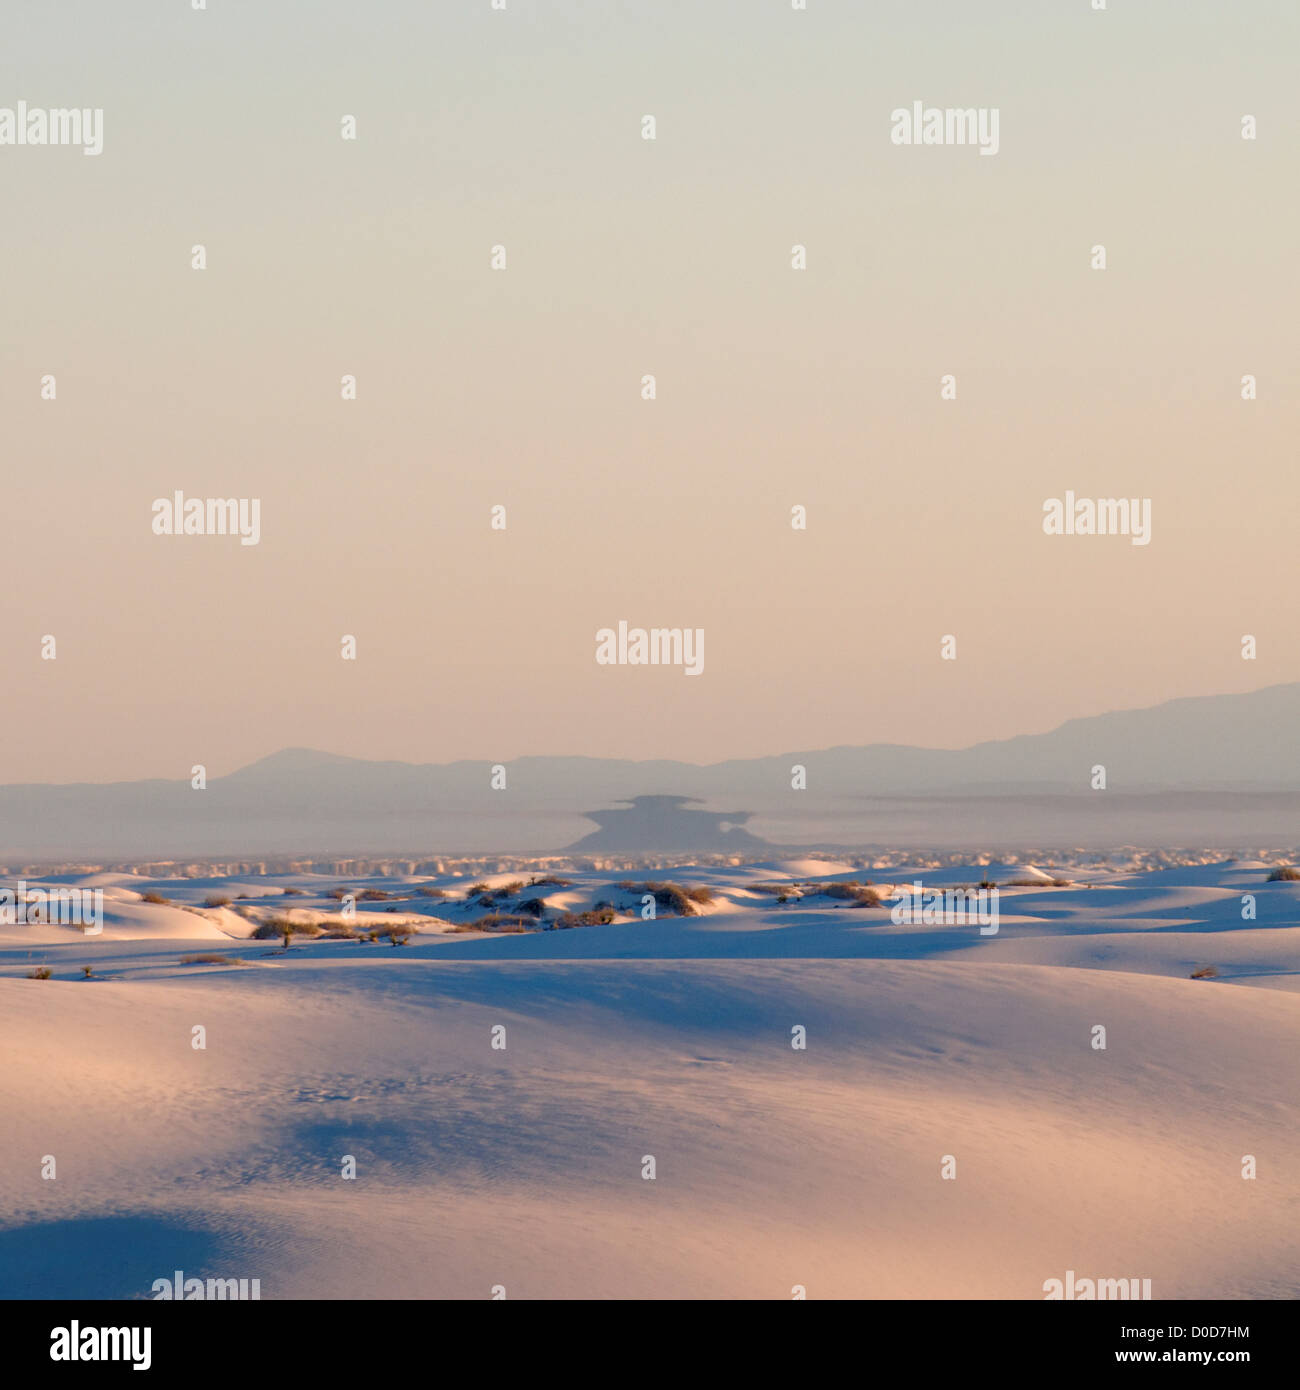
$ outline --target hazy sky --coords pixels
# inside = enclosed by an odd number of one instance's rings
[[[1300,12],[1293,0],[1022,0],[809,0],[509,2],[213,0],[199,13],[185,0],[7,0],[0,105],[103,107],[104,151],[0,146],[0,392],[7,527],[0,627],[8,660],[0,723],[0,782],[220,774],[288,744],[417,761],[559,753],[697,760],[878,740],[957,746],[1115,708],[1300,679],[1298,517]],[[705,672],[596,665],[594,633],[618,623],[705,629]],[[261,499],[261,541],[153,535],[151,503],[174,493]],[[1041,504],[1065,494],[1152,499],[1152,540],[1045,536]],[[1000,152],[891,144],[891,111],[913,105],[999,108]],[[1257,375],[1259,400],[1240,400],[1242,374]],[[342,374],[357,375],[358,400],[340,400]],[[358,660],[340,659],[342,634],[357,636]],[[942,374],[956,374],[957,400],[940,400]]]

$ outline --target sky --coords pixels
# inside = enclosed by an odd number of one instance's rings
[[[919,0],[903,4],[770,0],[372,3],[190,0],[9,0],[0,105],[103,108],[104,150],[0,146],[0,403],[7,526],[0,626],[9,671],[0,705],[0,781],[94,781],[226,772],[288,745],[411,762],[553,754],[715,761],[798,749],[885,741],[947,747],[1050,729],[1071,717],[1299,679],[1296,427],[1300,420],[1298,9],[1290,0],[1108,0]],[[1152,541],[1043,534],[1043,501],[1074,495],[1151,499]],[[153,534],[152,504],[174,494],[260,499],[260,541]],[[619,625],[704,629],[705,670],[597,664],[596,630]],[[913,105],[998,108],[1000,149],[893,144],[890,113]]]

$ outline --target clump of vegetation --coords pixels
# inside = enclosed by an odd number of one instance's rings
[[[1287,865],[1276,868],[1269,873],[1267,881],[1271,882],[1278,881],[1285,881],[1289,882],[1300,881],[1300,868]]]
[[[616,885],[624,891],[652,895],[657,905],[680,916],[697,916],[695,904],[706,904],[713,901],[713,894],[706,888],[701,887],[686,889],[676,883],[665,881],[652,881],[638,882],[626,880]]]
[[[599,925],[607,925],[615,921],[616,913],[612,905],[604,904],[578,913],[564,912],[554,922],[555,928],[562,929]]]
[[[142,902],[158,905],[169,905],[170,901],[167,897],[152,891],[142,893],[141,898]]]
[[[551,875],[545,876],[536,876],[530,879],[527,886],[532,887],[546,886],[563,887],[571,887],[573,881]]]
[[[188,955],[181,957],[180,964],[228,964],[241,965],[246,964],[242,958],[232,954],[224,953],[214,953],[209,952]]]
[[[231,905],[232,900],[229,896],[222,894],[214,894],[207,897],[204,901],[203,907],[212,909],[225,907]]]
[[[352,894],[353,890],[347,887],[336,887],[328,891],[326,896],[336,901],[340,901]]]
[[[456,933],[479,931],[516,934],[526,932],[535,928],[535,919],[512,914],[490,913],[477,919],[451,927],[449,931]]]
[[[26,978],[37,980],[47,980],[51,978],[52,974],[52,969],[48,967],[40,967],[28,972]]]
[[[478,882],[467,889],[465,893],[465,899],[471,900],[480,895],[484,895],[491,892],[490,886],[485,882]]]
[[[394,948],[407,944],[412,932],[409,926],[399,926],[395,925],[384,933]]]
[[[467,892],[467,899],[476,899],[476,905],[489,909],[495,907],[522,892],[526,886],[522,880],[516,880],[493,889],[488,884],[479,884]]]
[[[93,967],[89,965],[83,965],[82,968],[83,974],[83,978],[88,979],[92,978]]]
[[[1072,881],[1066,878],[1058,878],[1060,877],[1051,879],[1052,886],[1057,887],[1065,887],[1072,886]]]
[[[520,902],[518,909],[520,914],[530,915],[539,919],[543,917],[546,909],[545,900],[539,897],[531,897]]]
[[[882,900],[878,892],[873,887],[855,880],[811,885],[805,885],[805,895],[821,895],[837,900],[850,902],[856,907],[880,906]]]
[[[778,896],[784,895],[786,897],[798,895],[796,887],[792,885],[785,885],[778,883],[765,883],[751,883],[744,886],[750,891]]]
[[[305,890],[291,886],[287,886],[282,889],[283,896],[305,896]]]
[[[444,899],[449,896],[446,890],[438,887],[428,886],[421,886],[416,891],[419,896],[434,899]]]
[[[1199,967],[1192,972],[1190,978],[1193,979],[1214,978],[1218,976],[1219,972],[1215,966],[1211,965],[1207,965]]]
[[[361,902],[374,901],[388,901],[393,895],[384,890],[372,888],[368,888],[361,891],[357,896],[357,901]]]
[[[322,929],[314,923],[297,922],[286,917],[278,916],[259,924],[252,934],[252,938],[260,940],[283,938],[285,949],[288,949],[290,938],[295,935],[314,937],[321,934]]]

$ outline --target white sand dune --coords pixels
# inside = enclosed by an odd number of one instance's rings
[[[440,934],[461,906],[425,901],[434,931],[403,948],[333,940],[291,948],[232,939],[205,917],[174,907],[114,905],[112,929],[93,939],[64,928],[6,927],[0,945],[0,1048],[13,1059],[0,1080],[6,1124],[0,1158],[0,1295],[138,1296],[171,1271],[262,1279],[263,1297],[487,1297],[498,1283],[513,1297],[773,1297],[915,1297],[1042,1298],[1044,1281],[1065,1273],[1150,1278],[1155,1297],[1294,1297],[1300,1290],[1296,1061],[1300,1051],[1300,889],[1235,865],[1214,882],[1199,870],[1056,889],[1009,889],[1000,933],[893,926],[888,911],[755,899],[737,869],[652,876],[712,885],[716,901],[703,915],[515,936]],[[565,903],[581,907],[608,893],[613,875],[575,875]],[[245,964],[181,965],[187,927],[196,953],[218,951]],[[1189,980],[1189,963],[1218,963],[1219,979]],[[1240,892],[1257,894],[1259,919],[1241,921]],[[21,978],[37,958],[55,970],[49,982]],[[41,1179],[42,1156],[56,1155],[57,1179]],[[338,1176],[346,1154],[357,1159],[356,1181]],[[790,1047],[794,1027],[807,1029],[807,1050]],[[506,1050],[492,1049],[494,1026],[506,1027]],[[316,912],[328,899],[291,899]]]

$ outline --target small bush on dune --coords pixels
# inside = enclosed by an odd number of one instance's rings
[[[445,899],[448,895],[447,891],[441,888],[429,886],[421,886],[416,891],[419,896],[434,899]]]
[[[47,967],[41,967],[28,972],[26,978],[37,980],[47,980],[51,978],[52,974],[51,968]]]
[[[83,974],[83,978],[88,979],[92,978],[93,967],[89,965],[83,965],[82,968]]]
[[[393,895],[384,890],[372,888],[368,888],[361,891],[357,896],[357,901],[361,902],[382,901],[388,901]]]
[[[141,894],[141,902],[157,905],[169,905],[170,901],[167,897],[152,891]]]
[[[449,928],[449,932],[460,933],[479,931],[516,934],[526,932],[535,928],[534,919],[508,914],[490,913],[471,922],[462,923]]]
[[[213,894],[204,900],[203,907],[212,909],[225,907],[231,905],[232,901],[230,897],[223,894]]]
[[[527,886],[532,887],[544,886],[567,887],[572,886],[572,881],[551,875],[535,877],[530,880]]]
[[[490,885],[484,882],[478,882],[467,889],[465,893],[465,899],[471,900],[480,895],[490,893]]]
[[[874,888],[854,880],[852,881],[805,886],[805,894],[819,894],[838,900],[850,902],[856,907],[880,906],[882,899]]]
[[[347,887],[335,887],[327,892],[325,896],[336,901],[340,901],[352,894],[352,890]]]
[[[523,900],[519,905],[519,914],[526,914],[538,918],[543,917],[547,906],[543,898],[534,897]]]
[[[282,889],[283,896],[301,896],[305,895],[305,890],[291,886],[287,886]]]
[[[213,953],[200,953],[181,957],[180,964],[228,964],[241,965],[245,963],[242,958],[231,954]]]
[[[1300,869],[1293,866],[1280,866],[1269,873],[1267,881],[1271,882],[1278,881],[1285,881],[1289,882],[1300,881]]]
[[[1198,967],[1198,968],[1192,972],[1190,978],[1194,979],[1213,978],[1217,977],[1219,973],[1216,967],[1212,965]]]
[[[555,927],[561,929],[610,924],[615,921],[616,913],[611,905],[599,905],[595,908],[578,913],[564,912],[555,921]]]
[[[252,934],[253,939],[263,940],[300,935],[312,937],[320,935],[322,930],[318,925],[311,923],[299,922],[283,917],[274,917],[258,925]]]
[[[681,885],[667,881],[648,881],[640,883],[632,881],[622,881],[616,886],[625,891],[652,895],[658,907],[667,909],[679,916],[690,916],[697,915],[694,903],[707,903],[712,901],[712,894],[705,888],[684,889]]]

